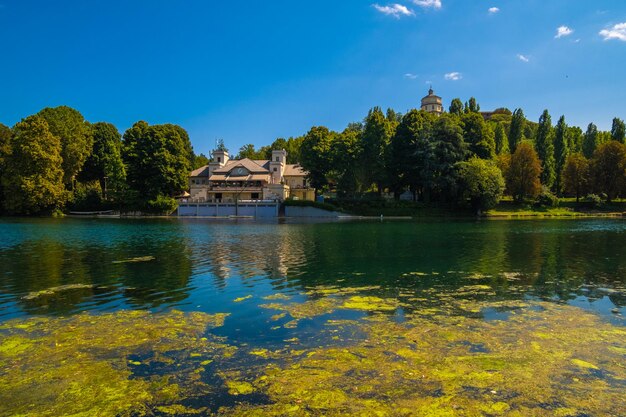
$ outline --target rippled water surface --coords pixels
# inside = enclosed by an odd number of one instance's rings
[[[0,415],[195,415],[560,415],[565,416],[624,415],[626,380],[626,336],[624,314],[626,299],[626,221],[619,219],[512,221],[468,221],[277,223],[199,220],[5,219],[0,222]],[[590,394],[605,401],[604,406],[584,399]],[[84,375],[69,365],[78,360]],[[49,394],[30,397],[30,390]],[[107,375],[101,382],[94,374]]]

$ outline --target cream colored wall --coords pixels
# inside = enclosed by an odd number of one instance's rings
[[[285,176],[284,178],[285,184],[289,186],[290,188],[294,188],[303,187],[303,181],[306,177],[298,176]]]

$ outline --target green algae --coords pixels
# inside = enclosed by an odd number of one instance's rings
[[[225,314],[184,313],[177,311],[161,314],[153,314],[142,311],[121,311],[116,313],[99,315],[81,314],[68,318],[38,318],[9,321],[0,326],[0,415],[45,416],[73,415],[80,416],[131,416],[149,415],[153,406],[170,407],[160,411],[181,409],[176,403],[185,398],[212,390],[199,382],[195,371],[202,357],[222,358],[234,349],[215,337],[204,337],[205,330],[223,325]],[[134,374],[134,368],[143,368],[142,376]],[[158,372],[147,372],[150,366],[160,368]]]
[[[238,303],[244,301],[253,297],[252,295],[246,295],[248,296],[239,297],[234,299],[233,302]]]
[[[307,350],[296,357],[284,351],[283,364],[270,363],[259,369],[260,374],[251,384],[254,391],[268,395],[271,401],[265,405],[244,404],[219,410],[222,416],[341,416],[346,415],[369,416],[540,416],[619,415],[626,406],[623,390],[626,383],[626,370],[621,353],[613,348],[625,345],[622,333],[593,314],[572,307],[543,302],[476,301],[476,309],[513,307],[508,321],[488,321],[455,315],[424,316],[416,313],[407,315],[405,323],[396,323],[390,315],[379,314],[359,323],[367,337],[344,348],[329,346]],[[330,322],[334,328],[343,322]],[[589,373],[599,369],[603,373]],[[458,302],[451,296],[450,303]]]
[[[282,300],[286,301],[291,299],[292,297],[285,294],[280,293],[276,293],[268,296],[263,297],[264,300]]]
[[[90,289],[95,288],[95,285],[89,284],[69,284],[48,288],[43,290],[31,292],[21,298],[24,300],[33,300],[43,296],[47,296],[54,295],[60,292],[72,290],[83,289]]]
[[[49,416],[65,414],[88,415],[209,415],[208,405],[199,400],[227,395],[235,398],[216,412],[220,416],[462,416],[617,416],[626,406],[623,394],[626,383],[626,369],[623,365],[626,331],[599,320],[598,316],[573,307],[546,302],[511,300],[491,300],[493,293],[488,285],[469,285],[453,291],[404,291],[395,297],[370,294],[375,287],[357,288],[317,287],[308,289],[306,302],[273,302],[260,307],[279,311],[269,322],[292,317],[283,327],[293,330],[302,319],[315,318],[321,322],[325,341],[311,345],[294,336],[282,341],[282,347],[266,349],[245,344],[236,349],[217,337],[207,337],[204,329],[223,325],[225,315],[208,316],[201,313],[152,315],[144,312],[123,312],[101,316],[79,315],[72,319],[36,319],[8,322],[0,328],[0,368],[9,370],[6,376],[0,373],[0,415],[8,409],[16,414]],[[507,320],[483,321],[482,313],[487,310],[508,312]],[[347,310],[359,312],[360,319],[342,319],[330,314]],[[222,379],[207,385],[202,376],[211,369]],[[135,374],[152,366],[160,366],[161,373]],[[19,371],[34,377],[32,382],[20,382]],[[250,400],[259,396],[268,399],[260,403]],[[358,329],[359,337],[350,337],[352,330]],[[279,297],[268,300],[287,301],[292,299]],[[397,320],[397,311],[402,310],[402,321]],[[64,354],[56,353],[57,342]],[[71,340],[78,340],[78,346],[71,346]],[[189,408],[188,398],[196,398]]]
[[[370,311],[395,311],[399,304],[396,300],[390,299],[384,299],[372,296],[353,296],[344,302],[341,308],[348,309]]]
[[[226,381],[225,383],[228,388],[228,392],[232,395],[245,395],[253,393],[255,390],[253,386],[249,382],[241,381]]]
[[[137,257],[114,261],[111,263],[115,264],[134,263],[148,262],[157,259],[153,256],[143,256],[141,257]]]

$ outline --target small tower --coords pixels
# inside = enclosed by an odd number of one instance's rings
[[[224,149],[217,149],[212,152],[212,161],[208,164],[209,170],[209,178],[213,173],[213,171],[220,168],[225,166],[229,159],[228,151]]]
[[[279,184],[283,176],[286,164],[287,152],[283,149],[281,150],[273,150],[270,163],[270,171],[272,178],[272,184]]]
[[[427,112],[432,113],[439,115],[443,113],[442,98],[434,94],[434,92],[431,86],[428,92],[428,95],[421,99],[421,109]]]
[[[219,164],[220,167],[222,167],[228,162],[229,158],[228,151],[219,149],[215,149],[212,154],[213,158],[213,162]]]

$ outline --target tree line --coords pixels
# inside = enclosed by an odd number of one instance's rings
[[[339,198],[354,199],[391,192],[396,199],[408,191],[414,201],[470,205],[478,210],[493,207],[505,192],[519,202],[556,195],[582,198],[592,194],[609,202],[626,194],[626,128],[623,120],[614,117],[611,132],[602,132],[591,122],[585,131],[567,124],[564,115],[553,125],[549,111],[544,111],[537,122],[528,121],[522,109],[512,111],[502,108],[484,115],[474,97],[465,103],[457,98],[452,100],[449,111],[439,116],[415,108],[403,115],[391,109],[372,108],[362,122],[350,123],[341,133],[322,126],[314,126],[303,136],[277,139],[270,145],[257,149],[251,144],[242,146],[235,158],[270,159],[272,149],[286,149],[289,163],[300,164],[309,174],[309,180],[319,193],[334,190]],[[44,109],[23,119],[11,128],[0,124],[0,209],[5,214],[34,215],[66,210],[87,210],[114,209],[164,212],[175,208],[175,197],[187,189],[189,172],[210,162],[206,155],[195,155],[188,134],[182,127],[171,124],[151,125],[141,120],[121,134],[114,125],[104,122],[90,123],[76,110],[66,106]]]
[[[359,198],[367,194],[393,193],[396,198],[408,191],[414,200],[452,204],[468,204],[477,209],[493,207],[505,192],[519,202],[530,201],[542,197],[571,196],[579,198],[593,192],[609,202],[626,192],[626,166],[625,125],[623,120],[614,117],[611,132],[601,132],[592,122],[584,132],[578,127],[568,125],[563,115],[554,126],[549,113],[546,109],[536,123],[528,120],[520,108],[512,112],[504,107],[488,113],[480,113],[480,107],[474,98],[463,104],[459,98],[453,100],[447,112],[439,116],[420,110],[413,109],[402,115],[389,108],[385,113],[378,107],[372,108],[362,122],[349,124],[342,132],[336,132],[322,126],[312,127],[302,140],[298,160],[308,172],[312,185],[319,190],[335,190],[339,198]]]
[[[75,109],[65,106],[44,109],[23,119],[11,128],[0,124],[0,209],[4,214],[19,215],[34,215],[55,213],[67,209],[80,211],[110,209],[163,212],[175,208],[174,197],[187,189],[189,172],[198,164],[208,160],[204,155],[195,155],[187,132],[181,127],[173,124],[151,125],[143,121],[137,122],[122,135],[113,124],[104,122],[90,123]]]

